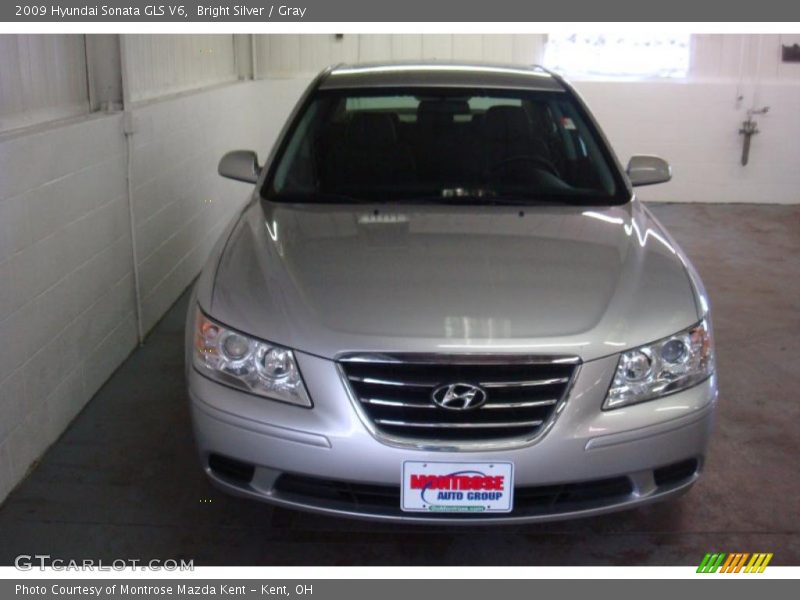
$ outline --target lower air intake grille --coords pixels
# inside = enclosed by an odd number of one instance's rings
[[[514,509],[511,514],[490,515],[479,513],[420,513],[413,516],[420,518],[432,517],[459,520],[464,520],[478,516],[483,518],[533,515],[562,512],[597,506],[627,499],[634,490],[628,477],[621,476],[607,479],[559,485],[524,487],[517,487],[515,491]],[[400,487],[369,485],[322,479],[285,473],[277,479],[274,489],[280,498],[301,503],[369,513],[408,515],[400,510]]]
[[[241,484],[249,483],[253,478],[255,471],[254,465],[216,454],[210,454],[208,461],[209,467],[214,474],[230,481]]]
[[[682,483],[694,475],[698,468],[698,461],[695,459],[688,460],[658,468],[654,470],[654,478],[656,485],[660,486],[673,484]]]
[[[578,363],[577,358],[563,358],[476,356],[420,358],[410,354],[401,357],[361,356],[342,359],[340,363],[362,411],[381,434],[413,441],[449,442],[480,442],[534,436],[552,416],[555,408],[565,395]]]

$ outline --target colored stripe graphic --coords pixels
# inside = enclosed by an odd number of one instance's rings
[[[746,573],[763,573],[773,556],[773,553],[754,553],[751,559],[744,571]]]
[[[697,569],[697,573],[715,573],[718,571],[721,573],[763,573],[772,559],[772,552],[756,552],[752,554],[745,552],[733,552],[729,554],[725,552],[707,552]]]
[[[722,563],[726,556],[726,553],[719,553],[718,557],[716,561],[708,572],[715,573]]]
[[[698,567],[696,572],[700,573],[704,573],[705,571],[706,566],[709,562],[711,557],[711,553],[706,553],[703,559]]]
[[[741,572],[748,573],[763,573],[773,556],[773,553],[739,553],[706,553],[696,571],[698,573],[737,573]]]
[[[741,558],[736,565],[735,568],[734,572],[739,573],[742,568],[750,555],[748,554],[750,553],[742,553]]]
[[[698,573],[715,573],[726,557],[726,553],[712,553],[714,554],[707,553],[697,570]]]
[[[773,556],[773,553],[767,553],[766,557],[759,571],[759,573],[763,573]]]
[[[736,553],[729,554],[720,571],[722,573],[732,572],[732,565],[739,561],[740,554]]]

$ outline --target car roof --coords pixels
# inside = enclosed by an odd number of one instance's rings
[[[397,87],[466,87],[552,91],[565,91],[565,86],[559,78],[538,65],[526,66],[482,63],[462,63],[437,61],[435,62],[389,63],[370,63],[350,65],[339,65],[331,68],[320,81],[319,89],[343,89]]]

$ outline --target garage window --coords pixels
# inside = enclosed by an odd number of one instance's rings
[[[566,33],[548,36],[545,52],[545,66],[571,76],[629,78],[683,78],[688,74],[690,57],[690,34],[671,35],[635,34],[590,34]]]
[[[163,35],[142,34],[125,36],[127,66],[132,101],[149,100],[237,80],[234,40],[233,35]]]
[[[83,35],[1,35],[0,40],[0,78],[4,85],[0,86],[0,132],[87,113],[90,109],[88,96],[85,39]]]

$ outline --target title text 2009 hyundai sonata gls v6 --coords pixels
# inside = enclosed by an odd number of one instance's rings
[[[693,485],[703,464],[717,396],[709,306],[700,279],[681,250],[631,191],[633,186],[669,180],[669,165],[654,156],[634,157],[623,171],[587,108],[567,82],[541,69],[433,63],[428,65],[367,65],[326,69],[300,101],[263,169],[252,152],[231,152],[220,161],[220,174],[256,184],[252,198],[219,242],[195,286],[187,326],[187,374],[195,432],[203,466],[212,481],[225,491],[290,507],[347,516],[426,523],[524,522],[600,514],[674,497]]]

